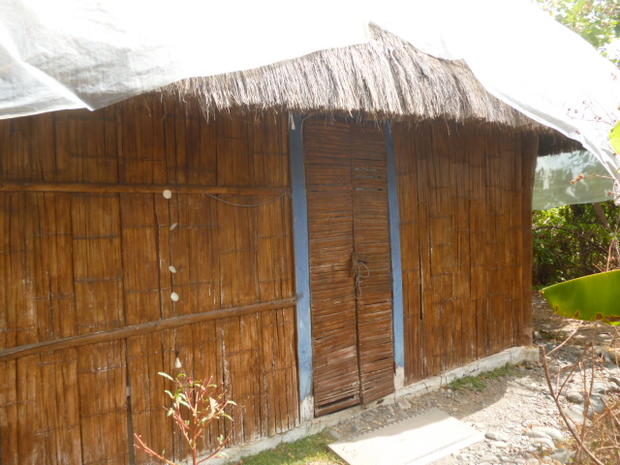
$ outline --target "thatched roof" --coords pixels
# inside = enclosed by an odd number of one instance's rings
[[[521,113],[500,101],[487,92],[464,62],[439,59],[424,53],[398,37],[374,27],[372,40],[364,44],[316,52],[299,58],[251,70],[203,78],[194,78],[181,81],[170,86],[164,90],[178,94],[181,98],[196,97],[206,113],[232,109],[271,110],[349,114],[372,119],[445,119],[460,122],[475,120],[515,128],[538,131],[554,140],[548,143],[549,148],[567,144],[567,140],[551,130],[536,123]]]

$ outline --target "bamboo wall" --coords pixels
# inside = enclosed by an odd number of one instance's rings
[[[286,119],[270,116],[252,122],[221,116],[209,123],[195,110],[180,104],[135,100],[96,112],[75,111],[0,121],[0,348],[0,462],[4,465],[111,464],[148,463],[144,455],[133,450],[132,433],[138,431],[155,450],[164,449],[178,458],[185,455],[162,408],[166,400],[159,371],[173,372],[177,354],[187,372],[202,377],[211,375],[228,387],[232,398],[242,406],[235,414],[234,441],[239,443],[289,429],[298,423],[298,413],[293,274]],[[161,194],[166,187],[173,192],[169,200]],[[212,437],[221,432],[219,425],[210,432]],[[179,294],[178,303],[171,299],[172,292]]]
[[[394,140],[397,162],[400,209],[405,325],[406,382],[422,379],[513,346],[530,343],[531,331],[530,283],[531,279],[531,198],[538,139],[497,128],[450,125],[443,123],[420,123],[413,128],[407,125],[394,125]]]
[[[270,115],[255,120],[221,115],[209,122],[190,105],[150,99],[137,99],[96,112],[73,111],[0,121],[0,281],[0,422],[0,457],[2,465],[112,464],[149,463],[145,456],[133,449],[132,433],[138,431],[153,448],[172,452],[176,459],[186,454],[162,408],[166,401],[159,371],[173,372],[177,355],[186,371],[200,377],[213,375],[242,407],[236,411],[232,437],[236,444],[290,429],[298,424],[298,387],[295,345],[295,301],[287,127],[287,119]],[[531,265],[530,204],[537,141],[533,138],[490,128],[427,123],[415,125],[394,124],[394,145],[397,161],[405,315],[406,382],[426,377],[530,340],[529,282]],[[367,387],[392,386],[392,365],[383,370],[390,380],[378,379]],[[391,346],[391,323],[385,320],[390,334],[376,333]],[[377,135],[376,153],[384,154],[384,141]],[[359,145],[359,135],[336,143]],[[211,439],[222,432],[220,424],[210,431]],[[387,224],[380,243],[387,246]]]

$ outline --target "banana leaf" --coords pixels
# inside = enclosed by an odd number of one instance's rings
[[[618,121],[610,133],[609,136],[610,143],[617,154],[620,154],[620,121]]]
[[[620,269],[586,276],[550,286],[542,289],[542,293],[555,312],[564,317],[593,321],[602,321],[614,325],[620,325]]]

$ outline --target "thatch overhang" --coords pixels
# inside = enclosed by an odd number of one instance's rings
[[[541,155],[580,148],[579,144],[532,120],[488,93],[463,61],[440,59],[422,52],[396,36],[374,27],[372,40],[364,44],[315,52],[302,57],[251,70],[208,77],[182,80],[163,89],[165,93],[172,94],[183,100],[196,100],[207,115],[220,111],[239,110],[246,112],[277,111],[311,112],[346,115],[368,120],[404,120],[414,122],[425,120],[445,120],[460,123],[476,123],[491,124],[525,132],[533,131],[539,133],[541,138]]]

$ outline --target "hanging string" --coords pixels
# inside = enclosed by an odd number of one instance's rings
[[[362,280],[370,277],[370,272],[369,268],[367,264],[364,260],[361,260],[356,252],[353,252],[351,259],[352,263],[352,267],[351,271],[353,276],[355,280],[356,296],[356,300],[360,298],[362,294]]]
[[[276,202],[282,199],[288,195],[288,192],[283,192],[278,196],[272,199],[263,202],[250,204],[244,204],[230,201],[223,199],[219,197],[215,194],[211,194],[207,193],[206,195],[215,200],[231,206],[245,208],[254,208],[268,205]]]

